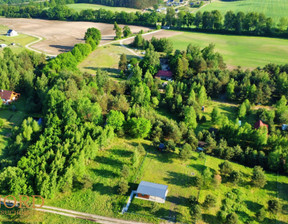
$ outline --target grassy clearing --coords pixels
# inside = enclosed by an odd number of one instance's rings
[[[1,109],[0,110],[0,119],[4,119],[4,124],[2,128],[0,130],[0,155],[3,148],[7,145],[9,138],[11,134],[11,131],[14,126],[20,126],[22,122],[28,115],[25,111],[25,100],[20,98],[18,102],[13,103],[16,107],[17,111],[13,111],[9,108],[11,108],[11,106],[5,106]]]
[[[183,32],[169,38],[173,41],[174,49],[179,49],[184,50],[190,43],[198,45],[202,48],[209,45],[210,42],[215,44],[216,51],[220,53],[224,58],[226,64],[233,67],[240,66],[244,68],[255,68],[259,66],[263,66],[269,63],[283,64],[288,63],[288,40],[275,38],[240,36],[226,35],[210,34],[187,32]]]
[[[199,10],[203,12],[206,11],[218,10],[224,14],[225,13],[230,10],[237,12],[241,11],[246,12],[254,12],[263,13],[268,17],[274,18],[274,22],[278,22],[278,20],[282,17],[287,17],[287,13],[288,7],[287,0],[246,0],[226,1],[216,0]]]
[[[93,4],[89,4],[79,3],[77,4],[68,4],[67,6],[72,9],[73,9],[78,12],[81,12],[79,11],[88,9],[97,10],[101,9],[110,10],[114,12],[122,12],[120,11],[129,12],[134,12],[141,11],[136,9],[131,8],[119,7],[111,7],[103,5]]]
[[[37,38],[25,34],[21,34],[21,32],[18,36],[12,37],[5,36],[8,30],[8,27],[0,25],[0,44],[6,44],[14,53],[18,53],[25,49],[25,45],[37,40]],[[3,48],[0,48],[0,54],[2,54]],[[10,45],[13,43],[17,44],[14,46]]]
[[[117,43],[114,44],[111,44],[104,46],[98,48],[89,55],[83,62],[78,65],[78,67],[82,72],[86,72],[91,74],[95,74],[95,71],[99,68],[108,71],[109,75],[113,78],[117,77],[120,73],[120,70],[118,69],[118,65],[120,58],[121,54],[126,54],[128,60],[136,56],[132,56],[130,52],[125,48],[121,46]]]
[[[141,163],[143,157],[139,158],[139,163],[136,165],[132,163],[133,152],[138,144],[137,140],[133,141],[119,139],[115,139],[111,145],[106,149],[99,152],[96,158],[87,165],[86,173],[91,179],[93,183],[92,188],[84,189],[82,185],[79,182],[75,181],[73,191],[68,193],[60,193],[56,195],[54,199],[46,200],[44,204],[69,209],[106,216],[124,218],[119,213],[126,201],[127,197],[132,192],[129,192],[124,196],[119,195],[117,191],[118,183],[120,180],[120,174],[123,166],[126,164],[131,168],[130,171],[129,184],[131,184],[131,188],[135,188],[135,183],[133,186],[133,181],[136,176],[138,169],[138,167]],[[131,217],[132,219],[141,220],[141,217]]]
[[[159,217],[175,221],[180,221],[186,223],[191,223],[191,218],[189,212],[189,205],[188,198],[192,195],[199,196],[199,202],[202,204],[207,194],[214,194],[217,198],[217,204],[215,208],[206,211],[202,209],[204,223],[220,223],[216,218],[216,212],[220,209],[222,200],[227,192],[234,188],[240,189],[243,194],[243,204],[246,208],[244,212],[238,214],[243,222],[248,217],[253,217],[261,205],[267,205],[267,201],[278,196],[283,205],[287,207],[287,203],[288,197],[286,193],[288,188],[288,178],[283,176],[278,177],[274,174],[267,174],[268,183],[263,190],[249,186],[250,177],[252,173],[252,169],[238,164],[233,164],[234,169],[243,173],[244,177],[243,183],[238,186],[234,186],[230,183],[223,183],[216,189],[208,189],[199,191],[196,187],[192,186],[191,183],[193,176],[200,175],[207,165],[213,171],[218,170],[218,164],[224,161],[210,156],[206,156],[206,160],[197,159],[198,153],[194,152],[192,159],[186,162],[180,161],[175,155],[158,153],[155,149],[145,161],[143,170],[142,180],[168,185],[169,192],[165,204],[158,204],[155,206],[153,202],[138,199],[134,199],[128,211],[146,216]],[[288,219],[287,210],[284,210],[281,214],[277,214],[276,223],[285,223]],[[268,215],[264,223],[270,223],[275,217]],[[277,183],[278,180],[278,189]]]

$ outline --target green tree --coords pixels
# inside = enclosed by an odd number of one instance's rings
[[[132,33],[129,27],[130,26],[125,25],[123,29],[123,33],[124,37],[129,37]]]
[[[126,54],[121,54],[119,63],[118,67],[121,71],[125,71],[127,67],[127,59]]]
[[[227,162],[229,161],[224,161],[223,163],[219,164],[220,171],[221,175],[228,177],[231,176],[229,175],[233,172],[233,168],[231,164],[232,163]]]
[[[239,110],[239,116],[238,114],[239,118],[243,119],[241,118],[243,118],[247,115],[246,114],[247,111],[245,103],[243,102],[240,107]]]
[[[203,207],[206,209],[208,209],[212,207],[215,207],[216,205],[216,201],[217,203],[216,197],[210,194],[206,195],[206,197],[203,203]]]
[[[114,129],[119,130],[121,129],[125,121],[125,118],[122,112],[120,111],[111,110],[107,116],[107,121],[106,119],[107,125],[108,125],[112,126]]]
[[[99,45],[101,38],[101,34],[100,30],[99,30],[95,28],[88,28],[85,34],[84,38],[86,41],[90,38],[91,38],[95,41],[96,45]]]
[[[147,137],[150,132],[152,126],[150,121],[144,118],[136,118],[134,117],[129,120],[128,119],[127,126],[127,131],[132,137],[139,138],[143,138]]]
[[[257,211],[256,216],[257,221],[261,223],[262,222],[263,222],[266,217],[266,211],[264,207],[264,205],[262,208]]]
[[[181,150],[179,155],[181,159],[185,161],[189,159],[192,155],[192,148],[189,144],[185,143],[182,149],[183,150]]]
[[[236,213],[234,211],[233,213],[229,213],[226,218],[226,224],[238,224],[238,217]]]
[[[267,182],[265,174],[262,167],[258,166],[256,166],[253,168],[252,183],[253,185],[257,187],[262,188],[266,185],[266,181]]]
[[[124,195],[128,192],[129,188],[128,181],[124,179],[121,179],[118,186],[118,192],[119,194]]]
[[[183,76],[184,75],[183,70],[183,62],[181,58],[179,57],[177,60],[177,61],[174,74],[176,78],[177,79],[181,79]]]
[[[207,96],[205,87],[203,86],[202,85],[198,94],[198,103],[202,106],[204,105],[207,100]]]

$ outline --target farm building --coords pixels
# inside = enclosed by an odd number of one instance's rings
[[[10,29],[8,30],[6,35],[11,37],[16,36],[19,34],[14,30]]]
[[[157,74],[156,73],[155,78],[158,78],[170,81],[171,79],[172,81],[173,75],[171,71],[169,71],[159,70]]]
[[[270,126],[264,123],[260,120],[256,122],[254,126],[255,129],[258,129],[265,126],[266,126],[268,130],[269,127]]]
[[[20,94],[13,91],[4,90],[0,90],[0,98],[2,99],[3,103],[7,105],[8,104],[18,99],[20,95]]]
[[[150,182],[142,181],[141,181],[137,189],[136,195],[136,199],[137,198],[145,200],[148,200],[160,203],[165,203],[166,198],[168,191],[168,186],[166,185],[158,184]]]

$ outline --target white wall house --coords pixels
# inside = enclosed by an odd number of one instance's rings
[[[16,36],[19,34],[14,30],[10,29],[8,30],[6,35],[11,37]]]
[[[166,185],[159,184],[143,181],[141,181],[137,189],[136,197],[134,198],[138,198],[140,199],[154,201],[160,203],[165,203],[166,198],[168,191],[168,186]]]

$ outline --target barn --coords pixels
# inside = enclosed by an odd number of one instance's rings
[[[166,198],[168,191],[168,186],[166,185],[159,184],[150,182],[142,181],[141,181],[137,189],[136,198],[142,199],[144,200],[148,200],[160,203],[165,203]]]

